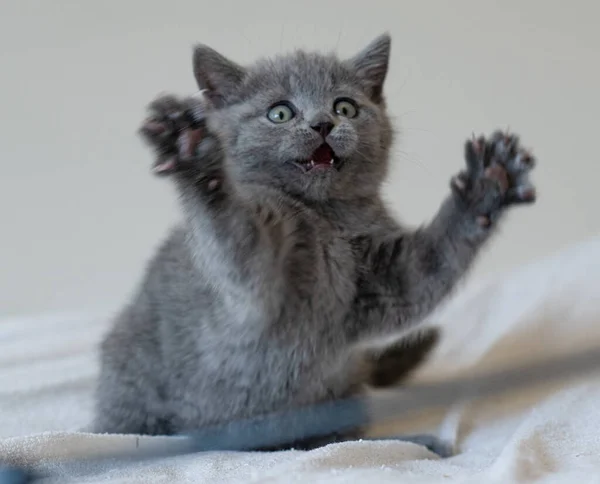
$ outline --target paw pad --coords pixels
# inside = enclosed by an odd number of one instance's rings
[[[535,159],[531,152],[521,147],[518,136],[507,132],[497,131],[488,138],[472,136],[465,144],[465,156],[467,169],[451,179],[451,186],[468,204],[476,214],[477,223],[483,227],[491,226],[491,221],[495,219],[494,215],[503,207],[514,204],[533,203],[536,198],[536,192],[529,180],[529,174],[535,165]]]
[[[169,95],[165,95],[156,99],[149,107],[150,115],[142,125],[139,131],[144,140],[153,148],[157,156],[152,168],[153,172],[158,175],[165,175],[175,172],[183,163],[188,161],[195,156],[197,148],[205,137],[204,122],[206,111],[202,98],[194,97],[181,100]]]

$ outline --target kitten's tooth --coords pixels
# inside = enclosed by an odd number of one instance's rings
[[[334,163],[334,159],[331,159],[329,163],[331,165],[335,164]]]
[[[310,162],[310,166],[313,167],[315,166],[315,164],[314,160],[311,160]]]

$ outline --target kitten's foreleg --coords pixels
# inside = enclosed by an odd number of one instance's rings
[[[267,216],[261,208],[245,201],[227,173],[222,143],[208,128],[206,122],[208,107],[205,100],[193,97],[181,100],[166,94],[149,105],[150,115],[140,129],[140,133],[156,154],[156,160],[153,166],[154,173],[161,176],[170,176],[176,183],[190,232],[191,244],[197,262],[202,265],[202,270],[212,274],[215,287],[220,288],[231,300],[247,308],[256,307],[266,311],[274,311],[282,302],[276,287],[282,283],[281,272],[278,267],[285,245],[277,243],[277,234],[286,230],[283,224],[265,224],[263,219]]]
[[[439,212],[429,225],[413,232],[400,233],[376,240],[370,239],[366,241],[365,256],[369,270],[365,277],[365,287],[376,290],[358,296],[365,312],[378,310],[378,317],[365,317],[366,325],[362,329],[363,333],[385,333],[409,322],[419,321],[438,305],[468,270],[482,247],[494,232],[507,207],[517,204],[531,203],[535,201],[535,191],[527,176],[535,163],[533,157],[521,147],[516,136],[497,131],[487,141],[484,137],[467,141],[465,149],[467,168],[451,181],[452,193],[443,204]],[[378,300],[375,305],[369,298]]]

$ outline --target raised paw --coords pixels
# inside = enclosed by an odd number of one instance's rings
[[[529,180],[529,174],[535,164],[535,160],[531,153],[520,146],[519,138],[515,135],[500,131],[495,131],[489,139],[482,136],[468,140],[465,145],[465,156],[467,168],[452,179],[451,186],[453,190],[474,214],[479,225],[486,227],[491,225],[502,209],[510,205],[532,203],[537,199],[535,189]]]
[[[142,137],[155,153],[156,157],[152,168],[154,173],[158,175],[168,175],[178,170],[187,162],[191,161],[197,153],[198,146],[208,135],[205,124],[206,110],[205,102],[199,97],[191,97],[180,100],[169,94],[156,99],[148,107],[149,115],[138,131]]]

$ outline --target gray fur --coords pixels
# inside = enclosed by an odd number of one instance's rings
[[[206,101],[165,96],[152,103],[141,133],[157,154],[155,170],[175,181],[181,200],[185,223],[173,230],[152,260],[132,301],[123,309],[103,343],[95,428],[102,432],[158,434],[190,431],[202,426],[356,394],[367,384],[378,386],[394,383],[421,362],[437,340],[435,329],[402,352],[396,344],[388,357],[358,350],[366,339],[389,336],[415,326],[451,292],[495,229],[507,205],[534,199],[526,187],[529,164],[514,161],[527,158],[515,137],[496,134],[491,139],[466,142],[467,168],[453,181],[451,193],[431,223],[415,231],[403,227],[388,213],[379,195],[386,176],[393,132],[383,96],[391,39],[383,35],[350,60],[302,51],[242,67],[203,45],[195,48],[194,70],[199,87],[206,90]],[[326,140],[343,163],[336,168],[305,173],[291,160],[307,160],[324,139],[311,126],[325,121],[335,125]],[[297,116],[285,124],[274,124],[265,116],[271,104],[284,100],[297,107]],[[337,96],[352,98],[359,107],[358,117],[351,119],[335,114],[332,107]]]

